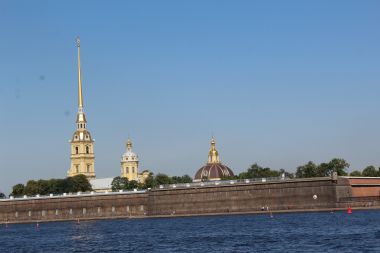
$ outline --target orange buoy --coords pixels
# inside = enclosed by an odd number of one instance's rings
[[[352,208],[350,207],[348,207],[347,212],[347,214],[352,214]]]

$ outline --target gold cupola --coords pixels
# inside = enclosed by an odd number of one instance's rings
[[[234,173],[233,172],[230,168],[223,164],[222,164],[220,160],[218,151],[216,149],[216,143],[214,138],[212,138],[211,141],[211,146],[209,150],[207,164],[201,167],[196,173],[193,181],[196,182],[211,180],[220,180],[222,179],[234,177]]]
[[[213,164],[220,163],[219,155],[217,150],[216,149],[216,143],[214,138],[212,138],[211,141],[211,147],[209,151],[208,158],[208,162],[209,164]]]

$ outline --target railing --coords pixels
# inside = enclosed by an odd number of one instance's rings
[[[204,187],[223,186],[238,184],[240,185],[245,184],[263,183],[270,182],[281,182],[286,181],[291,179],[287,177],[281,176],[282,177],[259,178],[248,179],[226,180],[206,181],[187,183],[160,185],[154,188],[154,190],[175,189],[198,188]],[[115,192],[110,191],[100,192],[93,192],[95,191],[87,192],[68,193],[58,194],[41,195],[31,196],[13,197],[13,196],[4,199],[0,199],[0,201],[18,200],[35,199],[62,198],[60,197],[76,197],[87,196],[100,195],[123,194],[135,194],[144,193],[152,189],[149,188],[145,190],[140,190],[136,189],[129,191],[122,190]]]
[[[87,192],[67,193],[60,194],[56,194],[42,195],[38,194],[34,196],[29,196],[25,195],[20,197],[15,197],[11,196],[8,198],[0,199],[0,203],[2,201],[21,200],[42,199],[56,198],[69,197],[77,197],[101,195],[108,195],[129,194],[138,194],[147,192],[147,190],[143,190],[133,189],[135,190],[130,190],[128,191],[124,190],[120,190],[116,192],[109,191],[101,192],[93,192],[95,191]]]
[[[260,178],[248,179],[226,180],[204,181],[199,182],[185,183],[172,184],[160,185],[154,189],[166,189],[185,188],[196,188],[203,187],[220,186],[224,186],[238,184],[248,184],[257,183],[274,182],[278,182],[288,180],[291,178],[283,177],[272,177],[268,178]]]

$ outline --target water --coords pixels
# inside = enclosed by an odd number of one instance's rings
[[[74,222],[41,223],[37,230],[36,224],[23,224],[4,226],[0,228],[0,252],[146,252],[272,252],[380,252],[380,210],[378,211],[356,211],[350,216],[344,212],[322,213],[274,214],[273,218],[266,214],[254,215],[175,218],[110,220],[100,221],[83,221],[78,225]]]

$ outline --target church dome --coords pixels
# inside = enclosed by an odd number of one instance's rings
[[[228,167],[224,165],[219,163],[220,164],[208,164],[200,168],[196,173],[194,179],[194,181],[200,181],[204,178],[206,178],[209,180],[219,180],[224,177],[229,177],[234,175],[233,171]]]
[[[124,161],[138,161],[138,156],[133,152],[132,151],[132,143],[130,139],[128,139],[126,152],[123,154],[122,159]]]
[[[211,147],[209,151],[207,164],[199,169],[196,173],[194,177],[194,182],[200,181],[203,179],[207,178],[207,180],[219,180],[224,177],[229,177],[234,176],[234,174],[232,170],[228,167],[222,164],[219,158],[219,154],[217,150],[216,149],[216,144],[214,138],[212,138],[211,143]]]

